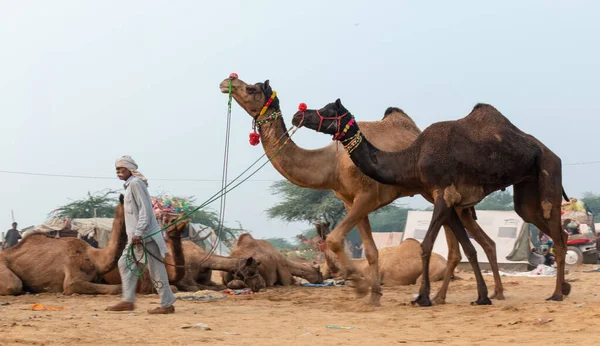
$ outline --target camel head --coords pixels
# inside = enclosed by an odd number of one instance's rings
[[[330,223],[328,222],[318,221],[313,225],[315,225],[317,233],[322,240],[326,240],[327,235],[331,232],[329,226],[330,228]]]
[[[244,282],[246,286],[250,288],[254,292],[259,292],[262,287],[263,280],[262,282],[259,272],[259,267],[261,263],[259,260],[256,260],[252,257],[245,259],[241,259],[240,264],[233,275],[235,280],[240,280]]]
[[[273,94],[273,92],[268,79],[264,83],[248,84],[236,77],[231,77],[221,81],[220,88],[222,93],[228,94],[229,90],[229,83],[231,80],[232,92],[232,96],[241,107],[243,108],[257,121],[266,119],[271,114],[266,111],[263,115],[259,116],[262,109],[269,100]],[[279,111],[279,100],[276,96],[271,102],[269,107]]]
[[[339,98],[335,102],[327,104],[326,106],[318,110],[311,109],[307,109],[305,104],[300,104],[298,112],[293,117],[292,124],[296,126],[303,126],[315,130],[315,131],[333,135],[335,140],[342,140],[349,139],[358,132],[358,127],[352,114],[344,107]]]
[[[170,226],[165,230],[168,237],[171,238],[180,238],[186,230],[191,219],[187,218],[179,221],[173,225]],[[168,225],[176,220],[179,217],[170,215],[168,216],[164,216],[162,220],[163,225]]]
[[[321,271],[321,266],[315,263],[314,262],[311,266],[315,273],[311,273],[304,276],[305,279],[311,283],[315,284],[319,284],[323,283],[324,279],[323,275]]]

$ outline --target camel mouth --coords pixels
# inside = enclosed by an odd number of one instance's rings
[[[229,87],[228,80],[224,80],[226,81],[221,82],[220,86],[219,86],[222,93],[228,94],[229,92]]]
[[[292,125],[298,127],[299,129],[302,125],[302,113],[298,112],[293,116],[292,121]]]

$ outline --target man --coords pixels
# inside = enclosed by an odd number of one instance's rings
[[[13,221],[12,225],[12,229],[8,230],[8,231],[5,236],[4,242],[2,245],[2,249],[4,250],[9,248],[17,244],[20,239],[22,239],[22,237],[17,229],[17,223]]]
[[[151,255],[147,256],[149,273],[157,288],[161,303],[160,307],[147,311],[151,314],[163,314],[174,313],[175,309],[173,305],[176,299],[170,288],[165,265],[156,258],[164,259],[167,249],[164,239],[161,233],[155,216],[153,212],[152,203],[147,187],[147,179],[137,170],[138,166],[130,156],[124,156],[116,161],[116,170],[118,178],[125,181],[124,203],[126,232],[128,239],[127,245],[118,263],[122,284],[122,301],[117,305],[107,308],[108,311],[133,311],[138,278],[133,271],[138,271],[145,261],[142,243]],[[135,259],[131,254],[130,245],[134,246]],[[152,234],[151,238],[143,239]]]

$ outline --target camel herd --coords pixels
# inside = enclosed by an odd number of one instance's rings
[[[532,223],[554,240],[558,268],[556,288],[550,299],[560,300],[571,291],[564,277],[566,237],[560,226],[561,197],[566,196],[562,188],[560,159],[533,136],[523,133],[492,106],[479,104],[464,119],[435,123],[422,132],[410,117],[396,107],[387,108],[381,121],[357,122],[339,99],[318,110],[301,105],[292,120],[293,125],[332,135],[346,150],[339,151],[336,141],[320,149],[306,150],[289,140],[270,161],[275,169],[291,182],[302,187],[332,191],[345,205],[347,213],[332,232],[317,224],[319,238],[303,241],[319,243],[325,263],[306,264],[290,260],[267,241],[255,239],[247,233],[240,236],[228,257],[209,254],[192,242],[180,239],[189,221],[180,221],[165,231],[169,253],[165,260],[172,289],[191,291],[206,289],[249,288],[256,292],[267,287],[295,284],[298,277],[316,285],[327,279],[346,278],[361,298],[370,292],[369,304],[380,305],[381,286],[421,284],[419,295],[414,303],[424,307],[433,304],[429,297],[431,281],[444,280],[432,302],[443,304],[453,273],[461,258],[459,242],[473,268],[477,283],[478,297],[474,304],[491,304],[490,299],[504,299],[504,292],[498,269],[495,244],[478,224],[474,206],[490,193],[514,185],[515,211],[527,222]],[[14,247],[0,253],[0,295],[16,295],[25,292],[61,292],[65,294],[120,294],[120,281],[117,262],[127,242],[122,197],[116,207],[110,242],[99,250],[79,239],[47,237],[43,234],[29,235]],[[423,243],[408,238],[397,246],[378,250],[373,239],[368,214],[400,198],[419,194],[434,205],[433,219]],[[270,151],[289,135],[276,97],[268,81],[249,85],[237,78],[231,77],[220,83],[221,92],[229,93],[252,118],[265,151]],[[493,272],[495,285],[491,298],[478,266],[477,255],[464,229],[483,247]],[[356,226],[363,241],[366,258],[351,260],[344,250],[344,238]],[[432,252],[433,242],[443,225],[448,243],[448,260]],[[152,293],[155,287],[145,272],[140,279],[138,293]],[[222,285],[212,281],[212,270],[221,271]]]

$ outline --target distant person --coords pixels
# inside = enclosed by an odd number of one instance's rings
[[[555,262],[555,256],[549,250],[545,248],[543,252],[543,253],[545,260],[544,264],[547,266],[552,266]]]
[[[5,239],[3,244],[2,245],[2,250],[8,249],[9,248],[17,244],[20,239],[22,239],[21,235],[17,229],[17,224],[18,223],[14,222],[12,224],[12,228],[8,230],[7,234],[5,235]]]

